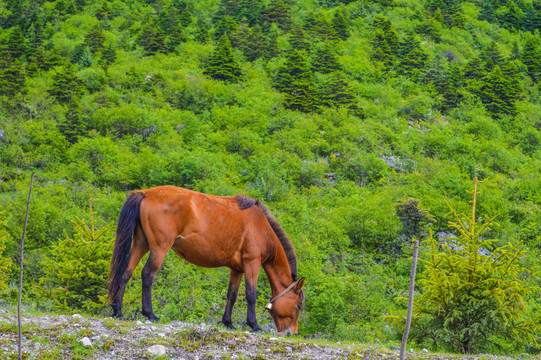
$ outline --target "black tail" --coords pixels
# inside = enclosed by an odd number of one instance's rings
[[[136,227],[139,222],[139,215],[140,205],[145,196],[143,192],[132,192],[127,199],[121,210],[117,227],[116,238],[110,268],[108,290],[108,300],[111,301],[115,298],[119,289],[123,276],[128,264],[132,241],[132,237]]]

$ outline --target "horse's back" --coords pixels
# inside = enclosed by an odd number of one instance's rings
[[[257,207],[242,209],[236,197],[222,197],[205,194],[173,186],[160,186],[143,191],[145,197],[142,203],[140,212],[141,226],[149,242],[150,248],[158,248],[166,251],[171,248],[178,254],[188,261],[200,266],[209,267],[216,267],[225,266],[241,270],[244,257],[258,257],[260,252],[268,252],[266,232],[261,230],[269,226]]]

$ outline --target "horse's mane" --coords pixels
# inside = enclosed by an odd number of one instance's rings
[[[258,200],[256,200],[240,195],[236,195],[235,198],[236,198],[241,209],[246,209],[256,205],[261,209],[275,234],[278,238],[286,255],[290,268],[293,281],[297,281],[298,276],[297,263],[297,258],[293,247],[291,241],[278,221],[274,217],[263,203]]]

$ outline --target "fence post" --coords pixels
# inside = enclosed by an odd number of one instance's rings
[[[21,239],[20,248],[20,276],[18,298],[18,359],[22,360],[22,338],[21,315],[21,305],[23,282],[23,266],[24,244],[24,240],[26,232],[28,220],[30,202],[32,191],[34,176],[34,170],[31,175],[31,179],[29,193],[27,202],[25,219],[24,223],[23,232]]]
[[[405,327],[402,339],[400,353],[400,360],[404,360],[405,356],[407,341],[410,328],[413,308],[415,281],[417,262],[418,253],[419,249],[419,243],[417,239],[415,239],[412,259],[412,264],[410,276],[409,289],[409,297],[407,314]]]

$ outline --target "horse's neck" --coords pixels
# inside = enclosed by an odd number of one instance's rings
[[[272,297],[276,296],[282,291],[292,284],[293,280],[291,275],[291,271],[284,252],[280,249],[282,251],[277,251],[277,253],[273,260],[266,263],[263,267],[268,277],[272,293]]]

